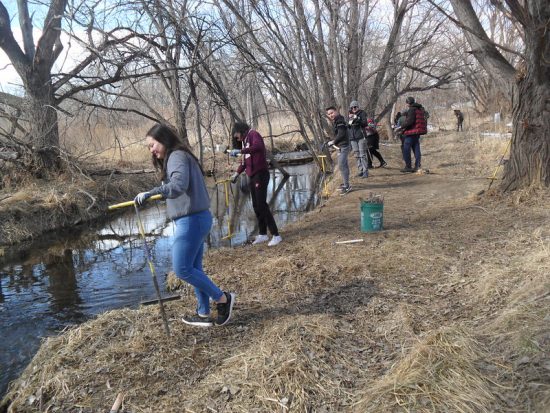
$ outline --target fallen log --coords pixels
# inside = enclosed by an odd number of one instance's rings
[[[89,171],[89,175],[104,176],[108,176],[114,174],[126,175],[137,174],[146,174],[155,172],[154,169],[147,169],[131,170],[109,169],[104,169],[106,170],[101,170]]]

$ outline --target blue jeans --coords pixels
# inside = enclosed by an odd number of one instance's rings
[[[210,298],[217,302],[222,297],[223,293],[210,279],[204,272],[202,268],[202,262],[204,247],[204,242],[212,226],[212,216],[209,210],[207,210],[190,215],[177,218],[174,222],[176,227],[172,249],[172,258],[174,270],[177,276],[194,287],[196,296],[198,301],[197,313],[203,315],[208,315],[210,312]]]
[[[404,158],[406,168],[411,168],[411,148],[414,153],[415,159],[415,168],[421,168],[421,160],[420,139],[420,135],[408,135],[404,136],[403,145],[403,160]]]

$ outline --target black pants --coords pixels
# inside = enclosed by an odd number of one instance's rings
[[[267,192],[269,181],[269,171],[265,170],[258,173],[250,177],[250,184],[249,184],[253,207],[256,216],[258,221],[259,234],[266,235],[268,227],[273,236],[279,235],[278,229],[272,214],[267,203]]]
[[[368,148],[368,167],[371,168],[373,167],[372,160],[373,162],[373,157],[376,157],[379,161],[381,165],[385,162],[382,156],[378,150],[373,148]]]

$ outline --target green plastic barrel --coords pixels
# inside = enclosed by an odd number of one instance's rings
[[[361,201],[361,232],[374,232],[382,230],[383,226],[383,203],[370,203],[365,201]]]

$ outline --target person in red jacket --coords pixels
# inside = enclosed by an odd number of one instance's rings
[[[407,97],[406,101],[408,108],[405,121],[401,126],[403,138],[403,156],[405,163],[405,168],[400,171],[402,172],[415,172],[421,168],[420,134],[421,136],[427,132],[427,123],[422,105],[416,103],[414,97]],[[415,157],[415,169],[412,168],[411,159],[411,149],[414,153]]]
[[[265,145],[262,136],[256,131],[252,129],[245,123],[241,122],[234,123],[232,133],[233,139],[242,143],[242,149],[234,149],[230,151],[230,156],[235,156],[242,155],[241,162],[236,172],[231,176],[231,180],[235,183],[239,175],[244,171],[249,178],[249,186],[252,199],[253,208],[258,221],[259,233],[253,242],[254,245],[269,241],[268,246],[276,246],[282,241],[276,223],[267,203],[267,192],[269,181],[269,173]],[[272,236],[270,241],[267,233],[268,228]]]

